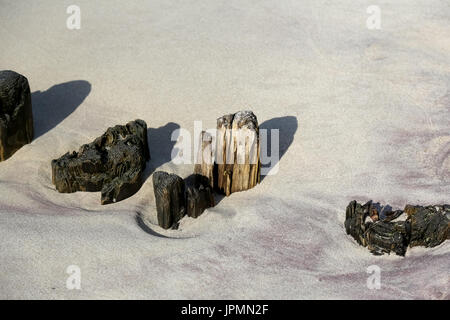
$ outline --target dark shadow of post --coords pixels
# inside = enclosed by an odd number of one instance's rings
[[[271,130],[274,129],[279,129],[279,158],[273,163],[269,165],[264,165],[263,167],[275,166],[280,160],[287,151],[290,146],[293,142],[295,134],[298,128],[298,122],[296,116],[285,116],[275,118],[265,121],[259,125],[259,129],[263,129],[267,130],[267,155],[270,156],[272,151]],[[226,196],[222,194],[215,191],[215,197],[216,205],[220,203]],[[261,175],[261,183],[264,179],[266,175]]]
[[[279,129],[279,157],[276,162],[271,164],[271,166],[276,165],[286,152],[294,140],[294,136],[298,128],[298,122],[296,116],[284,116],[270,119],[260,124],[259,129],[267,129],[267,155],[270,156],[272,148],[271,133],[271,129]],[[261,182],[266,177],[261,174]],[[263,165],[263,167],[269,167],[269,165]]]
[[[172,160],[171,158],[172,150],[177,141],[171,141],[172,134],[175,130],[180,128],[179,124],[172,122],[170,122],[165,125],[161,127],[157,128],[148,128],[147,134],[151,160],[150,160],[145,171],[145,180],[160,166]]]
[[[136,222],[139,227],[144,231],[149,234],[157,237],[166,238],[170,238],[157,232],[150,228],[145,222],[143,216],[140,212],[138,212],[135,217]]]
[[[32,92],[32,103],[34,126],[35,134],[34,138],[37,138],[54,128],[74,111],[85,99],[89,94],[91,90],[91,85],[88,81],[78,80],[55,85],[43,92],[39,91]]]

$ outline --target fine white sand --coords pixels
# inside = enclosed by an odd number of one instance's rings
[[[148,1],[76,0],[81,9],[81,30],[66,29],[67,8],[73,1],[30,1],[0,0],[0,69],[12,69],[26,76],[32,88],[36,138],[0,166],[0,298],[101,298],[216,298],[271,298],[278,299],[329,298],[335,299],[414,298],[450,299],[450,246],[448,242],[432,249],[412,248],[405,257],[389,256],[375,257],[345,234],[343,224],[348,201],[372,199],[401,209],[406,204],[436,204],[450,202],[450,6],[447,0],[376,0],[381,9],[381,31],[366,28],[367,7],[375,1],[327,1],[323,0],[285,1]],[[151,175],[135,196],[113,205],[100,206],[100,193],[58,194],[51,182],[50,161],[101,135],[107,127],[140,118],[148,122],[151,156],[147,174],[159,168],[185,177],[193,171],[193,165],[176,165],[170,162],[172,130],[181,127],[193,132],[194,121],[202,119],[204,128],[214,127],[217,116],[244,109],[253,110],[263,128],[280,128],[282,154],[277,175],[267,176],[255,189],[231,195],[197,219],[183,219],[179,231],[165,231],[155,226],[156,214]],[[76,264],[81,270],[81,290],[66,289],[67,266]],[[368,265],[381,267],[381,290],[369,290],[366,285]],[[142,214],[146,227],[135,218]]]

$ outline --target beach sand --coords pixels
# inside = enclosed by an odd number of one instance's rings
[[[27,76],[31,88],[36,138],[6,161],[0,163],[0,298],[7,299],[166,299],[423,299],[450,299],[449,241],[434,248],[410,248],[405,257],[372,255],[346,234],[343,226],[347,204],[354,199],[362,202],[371,199],[402,209],[407,203],[420,205],[450,203],[450,6],[447,1],[427,0],[376,1],[381,10],[381,30],[371,30],[366,27],[367,9],[374,1],[224,1],[75,1],[81,10],[81,29],[69,30],[66,25],[68,1],[24,1],[0,0],[0,70],[11,69]],[[280,157],[278,173],[266,176],[256,188],[227,196],[197,219],[183,218],[179,230],[165,231],[157,226],[151,172],[162,169],[186,178],[193,170],[193,164],[177,165],[171,162],[172,131],[181,127],[193,133],[194,121],[203,121],[203,128],[214,128],[217,117],[248,108],[257,115],[261,128],[280,129]],[[101,207],[99,193],[58,194],[51,182],[51,160],[94,140],[109,127],[140,118],[148,122],[151,159],[147,167],[147,180],[137,194],[118,203]],[[66,286],[67,268],[73,264],[81,269],[81,290],[69,290]],[[379,265],[381,272],[381,289],[367,289],[368,266]]]

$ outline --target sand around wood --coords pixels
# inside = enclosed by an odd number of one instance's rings
[[[81,29],[69,30],[66,25],[68,1],[24,1],[0,0],[0,70],[11,69],[27,77],[32,92],[35,139],[0,165],[0,298],[52,298],[56,299],[107,298],[272,298],[276,299],[331,298],[355,299],[394,298],[450,299],[449,241],[430,249],[418,247],[409,248],[404,258],[393,255],[376,257],[355,242],[344,230],[345,208],[352,199],[362,202],[372,199],[402,210],[406,204],[441,204],[450,202],[450,8],[446,0],[376,1],[381,10],[381,30],[369,30],[366,26],[368,1],[332,1],[316,0],[294,1],[76,1],[81,10]],[[242,110],[252,110],[258,118],[260,129],[280,129],[280,157],[277,174],[266,176],[253,189],[221,198],[197,219],[185,217],[176,231],[158,227],[151,175],[156,169],[174,173],[184,178],[193,173],[194,164],[178,165],[170,161],[175,142],[170,140],[173,131],[182,127],[193,134],[194,121],[203,121],[203,129],[215,128],[217,117]],[[152,159],[147,164],[144,184],[134,196],[114,204],[101,207],[98,193],[58,194],[51,181],[51,160],[94,140],[109,127],[137,119],[143,119],[148,125],[148,140]],[[371,291],[367,286],[367,268],[376,264],[381,270],[381,289]],[[67,290],[66,283],[73,266],[81,270],[81,290]]]

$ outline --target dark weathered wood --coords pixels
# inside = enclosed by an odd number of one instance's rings
[[[213,193],[213,189],[210,185],[208,178],[202,175],[194,174],[184,180],[176,174],[171,174],[161,171],[153,173],[153,182],[155,197],[158,219],[158,224],[165,229],[173,228],[177,228],[181,218],[186,214],[190,217],[196,218],[202,214],[204,210],[215,205]]]
[[[163,229],[177,228],[179,220],[186,214],[185,203],[185,185],[183,179],[177,175],[168,173],[161,171],[153,173],[153,183],[158,219],[158,223]]]
[[[202,175],[194,174],[185,179],[186,189],[186,205],[187,215],[190,217],[196,218],[202,214],[205,209],[215,206],[213,191],[208,178]]]
[[[19,149],[24,145],[30,143],[33,138],[33,120],[31,99],[31,95],[28,80],[23,76],[13,71],[0,71],[0,161],[4,161],[13,155]]]
[[[214,181],[217,181],[217,188],[228,196],[232,193],[245,190],[252,188],[260,182],[260,165],[259,130],[257,118],[251,111],[241,111],[234,114],[225,115],[217,120],[217,136],[216,149],[217,177],[214,177]]]
[[[139,190],[143,182],[143,173],[150,156],[147,139],[147,124],[141,120],[136,120],[124,126],[119,125],[108,129],[104,134],[93,142],[82,146],[78,152],[68,153],[57,159],[52,161],[52,181],[58,191],[62,193],[69,193],[79,191],[101,191],[101,204],[108,204],[122,200],[132,195]]]
[[[365,233],[365,237],[368,248],[374,255],[381,255],[385,253],[390,253],[391,251],[401,256],[405,255],[409,242],[408,223],[404,221],[394,222],[377,221],[377,222],[368,224],[367,230]]]
[[[407,220],[410,224],[411,228],[411,238],[410,247],[417,246],[433,247],[438,245],[450,238],[450,221],[448,217],[450,214],[450,205],[437,205],[424,207],[407,205],[404,210],[408,216]]]
[[[345,227],[347,234],[351,235],[360,245],[366,246],[365,232],[367,228],[365,221],[369,213],[369,210],[371,205],[371,201],[363,205],[360,204],[355,201],[351,201],[349,205],[347,206],[346,211]]]
[[[407,205],[404,210],[389,210],[385,212],[380,216],[378,208],[370,201],[362,205],[353,200],[348,206],[346,212],[345,228],[347,233],[353,237],[360,245],[367,246],[372,253],[378,255],[392,252],[404,256],[408,247],[418,246],[433,247],[439,245],[450,237],[450,205],[437,205],[424,207]],[[399,217],[405,212],[408,218],[404,221],[394,221]]]

